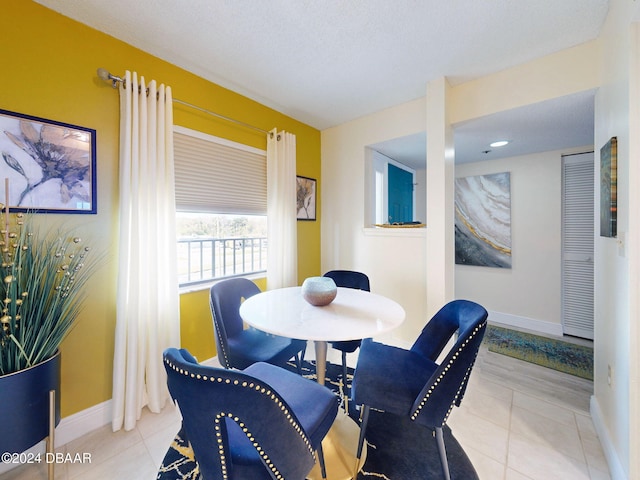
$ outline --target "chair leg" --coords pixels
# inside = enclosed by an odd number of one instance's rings
[[[326,475],[326,467],[323,454],[322,445],[320,444],[317,449],[316,451],[316,455],[320,466],[322,479],[326,480],[327,476]]]
[[[450,475],[448,463],[446,455],[446,450],[444,442],[443,431],[442,427],[435,427],[435,437],[437,444],[439,454],[443,473],[443,478],[446,480],[450,480]]]
[[[301,375],[302,375],[302,361],[300,357],[300,354],[296,354],[294,358],[295,358],[295,362],[298,374]]]
[[[354,480],[357,478],[359,470],[363,447],[365,438],[365,434],[368,422],[369,416],[369,406],[365,405],[362,405],[361,416],[360,430],[355,463],[352,478]]]
[[[342,355],[342,370],[343,368],[342,377],[342,393],[344,401],[345,411],[348,412],[348,408],[347,385],[347,354],[343,350]]]
[[[370,406],[364,405],[362,407],[362,414],[360,430],[356,456],[357,462],[358,464],[360,460],[362,453],[365,438],[365,434],[368,422],[370,410]]]

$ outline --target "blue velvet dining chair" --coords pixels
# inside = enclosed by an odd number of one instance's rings
[[[269,334],[252,327],[246,328],[239,312],[242,301],[261,292],[256,284],[248,279],[239,277],[221,281],[213,285],[210,290],[210,305],[214,329],[218,358],[222,366],[228,369],[232,368],[243,369],[256,362],[265,362],[280,366],[284,366],[290,358],[294,358],[299,373],[301,373],[301,366],[307,342],[303,340],[292,339]]]
[[[331,427],[337,415],[339,400],[330,390],[313,381],[274,365],[258,362],[241,371],[200,365],[188,351],[171,348],[165,351],[163,356],[169,390],[182,415],[182,432],[191,447],[198,469],[204,480],[266,480],[277,479],[304,480],[315,464],[316,451],[323,478],[327,477],[320,443]]]
[[[408,416],[415,424],[434,430],[444,478],[450,480],[450,476],[443,435],[443,428],[454,406],[460,406],[487,324],[487,311],[479,304],[466,300],[453,300],[440,309],[426,325],[412,347],[407,350],[375,342],[367,338],[362,343],[352,385],[352,397],[355,404],[361,406],[361,428],[357,451],[357,459],[361,456],[370,409],[378,410],[402,416]],[[457,331],[457,339],[440,364],[436,363],[444,349]]]
[[[361,272],[346,270],[332,270],[325,273],[323,276],[328,277],[334,280],[336,286],[341,287],[370,291],[370,282],[368,276]],[[346,399],[347,391],[347,353],[352,353],[360,347],[361,342],[360,338],[355,340],[329,342],[332,348],[341,351],[342,357],[342,375],[343,395]]]

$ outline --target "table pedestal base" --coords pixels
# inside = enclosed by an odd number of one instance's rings
[[[347,414],[340,410],[332,427],[322,443],[327,473],[327,480],[349,480],[353,478],[356,467],[356,455],[359,432],[358,426]],[[316,464],[310,473],[307,478],[311,480],[321,480],[322,477],[319,465],[316,461]],[[366,459],[366,443],[365,441],[362,457],[357,468],[357,472],[361,469]]]

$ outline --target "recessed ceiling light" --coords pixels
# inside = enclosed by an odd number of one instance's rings
[[[499,147],[507,145],[510,142],[506,140],[500,140],[502,141],[497,141],[490,144],[491,147]]]

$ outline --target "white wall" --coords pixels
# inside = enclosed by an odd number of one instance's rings
[[[599,150],[611,137],[616,136],[618,143],[617,163],[618,167],[618,239],[599,237],[599,224],[596,218],[595,266],[595,364],[594,397],[592,401],[592,415],[605,449],[614,480],[618,478],[640,479],[639,459],[638,404],[630,400],[638,397],[638,373],[637,365],[638,329],[637,298],[632,298],[632,278],[638,278],[638,219],[637,190],[639,181],[637,168],[638,134],[630,131],[630,122],[638,123],[637,109],[630,110],[631,98],[638,99],[638,84],[630,84],[630,78],[638,78],[634,65],[640,52],[634,39],[638,28],[630,23],[638,6],[631,1],[615,0],[610,2],[610,10],[600,38],[601,48],[602,85],[596,96],[595,142],[596,146],[596,178],[599,178]],[[596,184],[596,208],[599,208],[599,188]],[[633,194],[637,202],[628,201]],[[612,374],[608,382],[608,371]]]
[[[570,152],[554,151],[498,160],[456,165],[455,177],[462,177],[504,172],[510,172],[511,186],[511,215],[512,269],[456,265],[455,274],[455,297],[477,301],[490,311],[489,321],[507,323],[553,334],[561,334],[561,199],[562,185],[561,154]]]
[[[424,169],[420,169],[416,171],[416,175],[415,196],[416,200],[415,209],[415,217],[417,221],[426,222],[426,168]]]
[[[632,461],[629,467],[629,479],[640,479],[640,462],[637,461],[640,456],[640,353],[638,349],[640,342],[640,323],[638,319],[640,315],[640,160],[640,138],[636,135],[631,135],[629,141],[629,160],[628,170],[629,180],[628,225],[629,229],[626,242],[623,246],[626,253],[629,265],[629,309],[630,313],[629,332],[629,415],[628,422],[630,426],[629,439],[629,457]],[[640,59],[640,26],[637,22],[632,25],[631,32],[630,73],[629,78],[631,87],[629,94],[630,109],[629,114],[629,132],[640,132]],[[635,19],[640,18],[640,7],[636,7]]]
[[[426,229],[413,229],[399,230],[365,228],[365,147],[376,143],[417,133],[425,130],[425,99],[421,98],[362,118],[322,132],[322,188],[320,195],[322,202],[322,271],[337,268],[360,270],[370,277],[372,291],[389,297],[400,303],[406,310],[407,318],[403,326],[394,332],[395,336],[404,341],[413,341],[425,323],[425,289],[426,261],[424,239]]]
[[[442,267],[428,264],[442,260],[426,257],[426,235],[372,234],[363,229],[364,207],[364,146],[386,140],[424,131],[426,123],[443,127],[436,137],[445,138],[444,147],[435,150],[446,150],[447,126],[500,111],[600,87],[596,97],[596,165],[599,161],[598,150],[611,136],[618,136],[619,153],[619,228],[626,240],[622,246],[612,239],[596,238],[595,373],[595,394],[592,404],[592,414],[609,462],[613,480],[623,479],[640,480],[640,361],[638,351],[639,337],[640,253],[640,136],[634,133],[640,129],[638,55],[638,28],[630,22],[639,16],[640,2],[633,0],[610,0],[610,11],[602,33],[598,39],[534,61],[445,90],[445,111],[440,122],[433,118],[433,109],[429,109],[429,123],[426,118],[427,99],[419,99],[322,132],[322,268],[353,268],[365,271],[372,276],[372,289],[398,300],[407,310],[408,320],[399,334],[410,340],[425,321],[427,309],[426,272],[442,272],[441,284],[448,284],[450,280]],[[448,245],[448,231],[430,228],[429,239],[441,238]],[[448,190],[441,198],[446,202],[453,196],[453,183],[439,186]],[[611,386],[607,383],[607,366],[612,366],[613,376]],[[514,242],[514,249],[523,247],[521,234]],[[545,317],[551,313],[532,310],[531,315]],[[428,152],[430,145],[430,132],[427,128]],[[427,184],[431,167],[427,161]]]
[[[593,65],[598,44],[590,42],[529,63],[454,87],[447,87],[446,81],[432,82],[427,89],[427,97],[393,107],[322,132],[322,244],[322,271],[334,268],[350,268],[365,271],[372,278],[372,289],[399,301],[407,311],[407,322],[395,333],[403,339],[413,340],[435,306],[452,297],[455,285],[453,262],[443,252],[453,251],[453,231],[446,224],[454,225],[452,213],[441,220],[437,215],[446,213],[443,207],[453,202],[453,178],[448,176],[448,143],[450,123],[461,122],[511,108],[595,88],[600,80]],[[427,133],[427,151],[438,152],[427,161],[425,194],[433,200],[427,206],[427,230],[419,232],[383,232],[364,229],[365,208],[364,204],[365,146],[423,131],[428,124],[432,126]],[[539,305],[516,311],[512,305],[495,304],[506,313],[515,312],[533,319],[559,323],[559,300],[554,299],[544,308]],[[521,236],[513,241],[526,244],[528,239]],[[428,247],[436,252],[427,260]],[[518,298],[527,296],[522,292]]]

